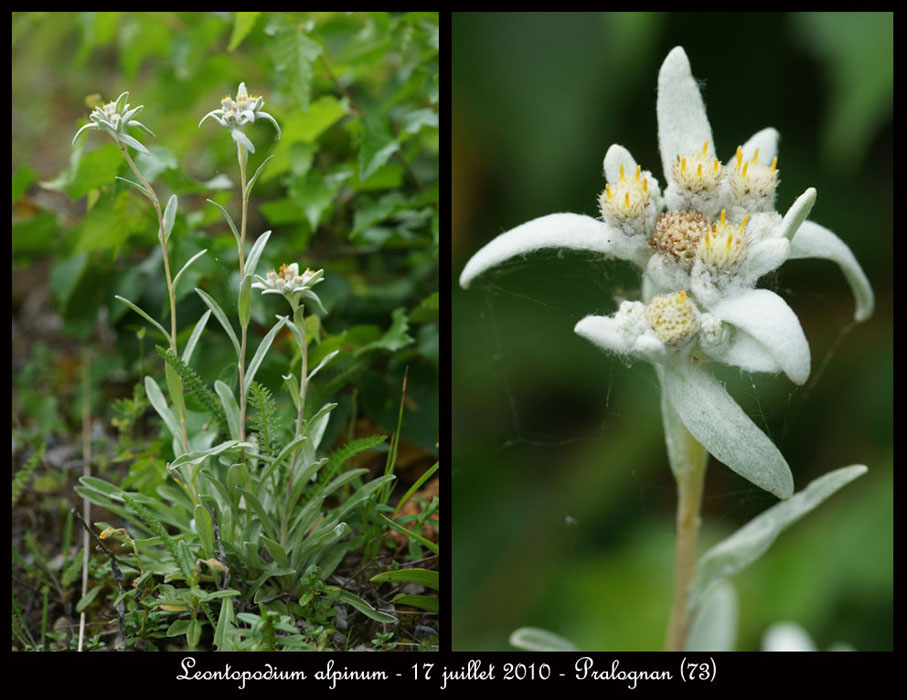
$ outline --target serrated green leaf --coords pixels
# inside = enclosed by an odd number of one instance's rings
[[[394,352],[412,343],[414,339],[407,333],[409,326],[405,308],[398,308],[392,312],[392,323],[390,327],[381,338],[362,347],[355,351],[356,355],[360,354],[369,350],[378,349],[382,349]]]
[[[268,49],[277,70],[286,74],[289,88],[303,112],[309,111],[311,83],[313,71],[312,64],[322,51],[320,44],[302,32],[300,27],[288,26],[281,29],[268,43]]]
[[[392,135],[388,118],[381,116],[374,116],[365,118],[359,160],[360,179],[364,180],[383,166],[399,147],[397,140]]]

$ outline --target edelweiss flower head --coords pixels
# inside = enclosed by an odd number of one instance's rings
[[[268,113],[261,111],[263,104],[263,96],[249,96],[244,83],[240,83],[235,100],[229,95],[221,99],[221,109],[213,110],[204,116],[199,123],[199,128],[209,116],[214,118],[224,127],[230,129],[233,139],[240,145],[251,152],[255,152],[254,146],[242,130],[245,125],[255,121],[257,117],[263,117],[271,122],[277,130],[278,140],[281,136],[280,128],[275,119]]]
[[[252,284],[253,288],[261,289],[263,294],[275,293],[284,295],[294,309],[299,305],[300,298],[309,298],[316,302],[324,313],[324,308],[316,294],[310,290],[317,284],[323,281],[324,273],[323,269],[314,272],[308,268],[300,275],[298,263],[293,263],[289,265],[283,264],[278,271],[272,270],[268,272],[266,279],[256,274],[255,278],[259,281]]]
[[[690,360],[709,358],[753,372],[784,372],[801,385],[809,376],[810,350],[797,317],[783,299],[770,290],[754,289],[758,279],[791,258],[821,257],[839,264],[856,298],[855,320],[862,321],[872,314],[874,299],[870,284],[847,246],[831,231],[806,220],[817,195],[812,187],[796,199],[783,217],[774,209],[778,182],[777,131],[767,127],[738,147],[724,165],[718,158],[702,99],[684,50],[678,46],[670,52],[659,71],[657,106],[659,146],[667,185],[663,196],[657,180],[620,145],[611,145],[604,159],[605,190],[599,197],[600,220],[578,214],[554,214],[535,219],[496,237],[468,261],[459,280],[464,288],[485,271],[515,257],[549,247],[591,251],[631,261],[642,270],[642,301],[624,301],[611,317],[589,316],[577,323],[574,331],[606,350],[653,361],[669,401],[691,433],[710,452],[740,474],[783,498],[791,495],[793,486],[788,466],[772,442],[750,420],[712,375]]]
[[[80,134],[86,130],[96,128],[102,129],[111,135],[117,142],[130,146],[147,155],[149,153],[145,146],[131,136],[126,133],[126,129],[133,127],[139,127],[151,135],[155,135],[141,123],[133,118],[137,113],[143,109],[141,105],[131,109],[127,101],[129,92],[123,92],[116,101],[107,103],[102,106],[95,107],[89,117],[91,122],[81,127],[73,138],[73,145]]]

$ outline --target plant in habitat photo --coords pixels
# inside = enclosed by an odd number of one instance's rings
[[[437,13],[83,13],[14,13],[14,60],[26,63],[61,40],[80,46],[66,99],[88,84],[91,68],[113,56],[116,69],[101,70],[92,89],[119,88],[109,102],[93,91],[84,101],[89,119],[54,125],[71,151],[61,173],[39,172],[48,154],[35,151],[14,155],[13,276],[31,280],[35,269],[49,269],[51,293],[29,308],[45,325],[25,317],[25,300],[14,323],[14,650],[72,649],[242,651],[438,650],[438,601],[438,17]],[[56,382],[56,396],[72,396],[77,409],[39,402],[33,394]],[[30,129],[14,85],[14,133]],[[59,356],[76,372],[77,387],[53,369]],[[25,519],[46,523],[47,534],[22,532]],[[30,69],[46,83],[55,79],[39,69]],[[151,33],[154,46],[135,37]]]
[[[834,264],[848,284],[854,301],[850,326],[857,335],[876,310],[874,289],[835,221],[816,222],[809,217],[821,192],[809,185],[796,198],[778,193],[786,171],[779,146],[782,134],[773,127],[762,128],[729,150],[715,142],[734,127],[713,128],[684,45],[667,50],[654,83],[660,169],[653,168],[622,145],[613,144],[603,153],[604,189],[598,197],[596,217],[572,213],[545,214],[497,235],[477,250],[463,250],[466,261],[459,273],[462,305],[474,289],[486,292],[483,316],[495,335],[492,366],[502,366],[507,359],[504,304],[496,301],[504,287],[493,278],[500,268],[535,270],[536,283],[507,303],[508,309],[528,300],[545,306],[545,291],[572,259],[561,254],[553,266],[527,258],[547,249],[588,256],[577,268],[620,266],[621,282],[608,289],[608,277],[596,284],[604,299],[579,298],[585,313],[569,321],[569,330],[619,362],[603,364],[605,378],[625,365],[640,376],[639,361],[652,366],[660,399],[660,426],[647,429],[648,441],[660,431],[676,490],[673,550],[673,582],[669,588],[663,558],[648,557],[648,575],[666,601],[656,606],[626,585],[620,605],[661,616],[665,636],[632,648],[723,651],[738,648],[738,597],[729,580],[765,554],[782,532],[874,467],[870,454],[837,462],[832,454],[823,474],[804,480],[775,437],[751,417],[726,378],[739,374],[778,374],[790,381],[788,394],[819,381],[825,362],[815,362],[799,316],[775,281],[787,261],[815,258]],[[700,552],[709,456],[776,501],[756,516],[748,489],[725,497],[728,509],[736,496],[749,521]],[[510,645],[525,650],[605,650],[571,637],[569,624],[554,629],[528,621],[511,626]],[[539,437],[526,430],[526,447],[547,454],[562,478],[575,440]],[[551,345],[550,362],[557,363],[568,341],[525,324],[522,345]],[[538,610],[579,610],[596,605],[594,599],[539,597]],[[593,467],[637,473],[632,451],[615,449],[613,463]],[[518,430],[524,416],[503,372],[498,377]],[[571,419],[556,417],[556,398],[534,408],[544,426],[546,408],[552,425],[564,425]],[[473,361],[460,366],[471,374],[481,372],[481,351],[472,344]],[[455,465],[464,463],[463,434],[455,429]],[[552,489],[538,510],[524,509],[539,518],[558,496]],[[571,542],[578,521],[568,514],[563,537]],[[492,470],[495,454],[504,460],[513,440],[491,454],[486,470]],[[570,291],[555,290],[554,308],[565,305]],[[611,295],[616,307],[611,313],[598,311]],[[616,568],[603,567],[605,579],[623,576]],[[616,402],[609,387],[605,405],[611,412]],[[551,576],[567,582],[571,577],[565,568]],[[612,543],[622,535],[613,531],[600,534]],[[455,484],[456,511],[465,492]],[[488,525],[488,530],[502,536],[508,529]],[[712,92],[710,106],[726,98]],[[783,642],[765,643],[766,648],[783,648]],[[526,481],[541,478],[526,470]],[[562,314],[558,327],[568,330]]]

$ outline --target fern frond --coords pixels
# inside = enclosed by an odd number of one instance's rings
[[[43,456],[46,446],[43,443],[23,467],[16,472],[12,482],[12,506],[15,506],[37,465]]]
[[[371,449],[382,443],[387,439],[387,435],[376,435],[352,441],[331,455],[326,465],[319,473],[319,484],[327,483],[333,479],[340,471],[341,467],[350,459],[356,455],[366,450]]]
[[[214,393],[205,384],[197,372],[190,367],[170,349],[166,349],[160,346],[156,346],[157,352],[178,374],[184,386],[189,394],[195,397],[212,416],[212,418],[218,425],[222,434],[229,435],[228,426],[222,405]]]
[[[261,453],[270,456],[276,456],[280,446],[278,438],[283,428],[282,424],[277,414],[277,406],[269,389],[255,381],[250,385],[249,403],[258,411],[248,419],[252,430],[257,434]]]

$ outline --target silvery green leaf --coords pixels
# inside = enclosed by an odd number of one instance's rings
[[[524,627],[516,630],[510,635],[509,643],[516,648],[531,651],[579,651],[578,647],[565,638],[543,629],[531,627]]]
[[[742,161],[751,161],[754,157],[758,149],[760,160],[764,163],[771,163],[774,157],[778,156],[778,142],[780,135],[778,131],[772,127],[768,127],[759,131],[750,138],[742,147]],[[732,158],[727,159],[727,162],[732,162]]]
[[[749,481],[781,498],[788,498],[793,492],[793,480],[789,466],[774,443],[757,427],[717,380],[711,374],[686,359],[667,365],[655,365],[672,405],[690,432],[712,455]]]
[[[131,185],[137,189],[154,203],[155,199],[144,186],[131,180],[132,179],[124,178],[119,176],[115,176],[115,178],[123,181]]]
[[[240,322],[242,328],[247,329],[251,314],[251,295],[252,275],[247,274],[243,279],[240,285],[240,290],[237,309]]]
[[[314,301],[319,309],[323,315],[326,315],[327,313],[319,297],[315,293],[310,290],[307,290],[302,293],[302,299],[308,299]]]
[[[134,138],[126,134],[121,134],[118,136],[118,140],[127,145],[146,155],[150,155],[150,154],[146,147]]]
[[[872,315],[874,308],[874,294],[866,276],[850,249],[839,237],[825,227],[810,221],[805,221],[798,228],[791,242],[790,259],[796,259],[816,257],[829,260],[839,265],[851,289],[856,301],[856,307],[854,315],[856,321],[865,321]]]
[[[248,152],[255,153],[255,149],[253,144],[245,134],[240,130],[235,128],[230,131],[232,136],[239,146],[247,150]]]
[[[685,651],[735,651],[735,646],[738,615],[738,602],[735,590],[729,582],[722,580],[715,583],[705,595],[697,613],[691,624],[685,643]]]
[[[470,258],[460,275],[460,285],[466,289],[477,276],[511,259],[544,249],[566,249],[607,254],[633,261],[643,268],[651,252],[643,242],[637,246],[623,233],[607,223],[588,216],[568,213],[560,213],[544,216],[527,222],[496,237]]]
[[[779,237],[783,237],[792,240],[802,224],[808,216],[816,200],[816,192],[815,188],[808,188],[803,194],[798,197],[785,214],[777,234]]]
[[[213,312],[218,321],[219,321],[233,344],[236,351],[237,359],[241,354],[241,346],[227,317],[217,302],[205,292],[197,287],[196,292],[201,296],[203,300]]]
[[[221,380],[216,380],[214,384],[215,391],[219,396],[225,412],[231,436],[234,440],[238,440],[241,433],[240,428],[240,411],[231,388]]]
[[[657,115],[659,148],[665,177],[669,179],[674,160],[678,154],[701,151],[705,142],[715,145],[698,84],[692,75],[689,61],[682,47],[678,46],[670,51],[659,70],[656,111]]]
[[[196,466],[202,463],[207,458],[221,454],[227,451],[254,447],[251,443],[234,440],[229,440],[209,449],[192,451],[184,454],[177,458],[170,464],[170,468],[173,469],[186,465]]]
[[[206,253],[207,249],[205,249],[197,253],[185,263],[174,278],[172,282],[172,289],[175,291],[179,280],[182,275],[194,261]]]
[[[174,439],[174,443],[179,447],[181,440],[182,433],[180,425],[177,419],[169,408],[160,388],[152,377],[146,375],[144,384],[145,383],[146,394],[150,402],[158,414],[164,421],[171,433]],[[182,452],[180,448],[179,455]]]
[[[165,363],[165,375],[170,397],[176,411],[176,415],[181,419],[181,425],[185,423],[186,412],[185,401],[183,391],[182,381],[175,369],[169,363]]]
[[[163,214],[163,219],[164,239],[166,243],[170,237],[175,221],[178,205],[177,195],[173,194],[169,199]]]
[[[797,316],[784,300],[775,293],[765,289],[749,289],[725,298],[710,308],[712,315],[734,326],[741,333],[748,335],[754,342],[746,347],[757,349],[757,354],[766,355],[774,361],[776,368],[784,371],[793,382],[800,385],[806,382],[810,371],[810,352],[808,343]],[[722,359],[726,362],[740,366],[745,369],[758,371],[758,367],[747,365],[748,354],[744,352],[735,358],[731,353]],[[762,361],[762,357],[756,357],[757,364]]]
[[[211,309],[208,309],[202,316],[196,325],[184,349],[182,358],[184,362],[188,364],[195,347],[212,313]]]
[[[307,421],[304,433],[308,436],[312,444],[313,449],[317,450],[327,426],[331,411],[338,405],[335,403],[326,404],[313,416]]]
[[[245,262],[244,272],[249,275],[254,275],[258,263],[271,234],[269,229],[256,239]]]
[[[170,335],[162,326],[149,315],[139,307],[127,299],[115,294],[115,298],[126,304],[157,328],[162,333],[170,344]]]
[[[135,120],[131,120],[127,125],[129,127],[138,127],[140,128],[153,137],[155,136],[153,132],[143,124],[140,122]]]
[[[208,118],[213,116],[220,124],[225,126],[225,122],[219,117],[223,114],[223,109],[217,109],[211,111],[202,117],[198,125],[199,128]]]
[[[246,186],[245,195],[245,199],[248,199],[253,187],[259,176],[268,162],[275,156],[270,155],[261,163],[252,177],[248,182]]]
[[[244,394],[247,393],[257,371],[272,343],[275,336],[287,321],[285,317],[281,317],[261,342],[246,370],[244,387],[243,388]]]
[[[91,121],[90,123],[83,125],[77,132],[73,139],[72,144],[74,146],[76,140],[80,134],[84,131],[88,129],[98,128],[97,124]]]
[[[300,409],[300,401],[299,386],[294,374],[292,373],[282,377],[289,391],[289,392],[297,411]]]
[[[277,131],[277,138],[280,139],[282,135],[279,125],[275,119],[271,115],[267,113],[262,111],[258,111],[257,114],[258,117],[263,117],[270,121],[273,125]]]
[[[308,374],[307,381],[311,381],[315,374],[340,352],[339,350],[335,350],[324,357],[320,363]]]
[[[345,603],[356,609],[372,619],[385,624],[397,624],[397,619],[391,615],[379,611],[374,608],[364,600],[349,592],[334,586],[325,586],[325,591],[331,593],[334,598],[340,602]]]
[[[852,465],[834,471],[815,479],[804,489],[787,500],[777,504],[756,517],[728,538],[713,547],[699,559],[688,599],[688,608],[693,611],[699,604],[705,591],[717,580],[727,578],[737,573],[761,556],[773,543],[778,534],[816,507],[838,490],[866,472],[868,467],[861,465]]]
[[[240,246],[240,235],[235,225],[231,216],[224,207],[210,199],[207,199],[208,202],[216,206],[221,211],[229,226],[234,236],[238,246]]]

